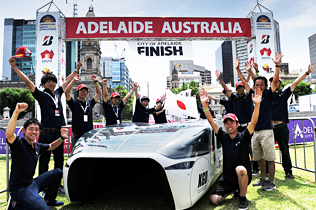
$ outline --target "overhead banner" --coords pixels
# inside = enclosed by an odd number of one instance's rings
[[[145,57],[166,58],[166,57],[170,58],[189,57],[193,57],[192,50],[192,45],[190,41],[128,41],[129,48],[141,56]]]
[[[274,61],[270,58],[275,58],[275,31],[273,22],[274,22],[273,18],[272,13],[254,13],[253,19],[254,23],[254,29],[256,37],[256,48],[255,46],[256,51],[255,56],[256,54],[257,61],[259,68],[259,75],[264,76],[269,79],[274,74],[275,66]]]
[[[188,40],[204,40],[226,38],[247,38],[251,37],[251,24],[249,18],[199,18],[185,17],[181,18],[151,17],[98,17],[72,18],[66,18],[66,40],[91,39],[97,39],[104,40],[108,39],[127,40],[132,40],[137,38],[138,40],[159,39],[169,40],[173,39],[184,38]]]

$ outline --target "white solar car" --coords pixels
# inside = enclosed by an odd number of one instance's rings
[[[216,139],[215,134],[207,120],[199,120],[182,123],[152,124],[136,124],[132,123],[118,127],[106,127],[92,130],[84,134],[78,141],[64,168],[64,173],[63,178],[66,195],[69,201],[88,201],[107,190],[115,188],[123,181],[129,181],[140,177],[150,173],[158,173],[164,182],[163,186],[166,198],[174,209],[185,209],[194,205],[211,187],[222,172],[222,148],[220,143]],[[222,128],[221,122],[217,121]]]

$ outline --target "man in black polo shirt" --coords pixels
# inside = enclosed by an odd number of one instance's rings
[[[262,189],[266,191],[270,191],[276,189],[276,187],[274,183],[275,167],[276,154],[275,149],[273,129],[271,121],[272,120],[271,111],[272,104],[274,93],[276,89],[279,75],[279,70],[281,59],[283,55],[277,52],[274,59],[272,59],[276,65],[275,73],[274,74],[274,78],[269,89],[268,88],[268,84],[266,78],[262,76],[258,76],[253,80],[255,89],[262,89],[262,100],[261,102],[259,119],[254,132],[251,142],[254,161],[259,161],[259,164],[261,173],[261,177],[259,181],[253,184],[253,186],[263,186]],[[237,58],[236,69],[241,80],[244,83],[246,91],[250,94],[254,92],[247,83],[244,77],[239,68],[239,60]],[[269,178],[270,179],[266,180],[266,161],[268,162],[269,174]]]
[[[91,79],[92,79],[96,87],[96,92],[95,97],[87,101],[86,100],[88,93],[88,87],[84,84],[79,85],[77,88],[77,92],[78,100],[73,100],[70,94],[70,92],[75,82],[81,80],[78,73],[74,78],[69,84],[65,90],[65,94],[68,105],[72,112],[72,151],[78,139],[85,133],[93,129],[92,109],[99,99],[102,93],[98,80],[96,75],[91,75]]]
[[[232,98],[229,98],[227,93],[225,89],[223,89],[222,93],[224,93],[227,98],[228,96],[228,100],[226,99],[219,99],[209,94],[208,93],[208,98],[215,101],[220,104],[224,106],[225,108],[226,113],[233,113],[233,108],[234,102],[230,99]],[[228,91],[232,92],[229,88],[225,85],[228,90]]]
[[[43,144],[35,142],[41,131],[41,125],[38,120],[34,118],[26,121],[22,129],[25,137],[21,139],[15,135],[16,123],[20,113],[27,109],[28,105],[25,103],[17,103],[16,107],[10,120],[6,131],[7,143],[9,144],[11,151],[11,156],[12,160],[9,187],[8,189],[13,200],[10,205],[12,205],[18,209],[35,209],[42,210],[44,209],[49,210],[49,206],[59,206],[65,204],[60,201],[56,201],[58,187],[62,177],[62,170],[58,168],[44,173],[33,179],[38,159],[40,155],[47,151],[51,151],[57,148],[68,135],[68,130],[64,128],[60,129],[61,137],[50,144]],[[44,201],[38,193],[48,186],[44,199]]]
[[[16,58],[12,57],[8,60],[11,66],[17,74],[26,84],[30,90],[33,96],[38,102],[40,106],[41,110],[41,116],[42,130],[38,140],[40,143],[44,143],[48,144],[52,142],[56,139],[60,137],[60,127],[66,125],[61,100],[62,95],[65,89],[69,83],[74,77],[80,69],[82,65],[81,62],[78,62],[77,68],[66,78],[64,83],[59,87],[55,90],[57,82],[57,79],[55,75],[51,73],[47,73],[42,77],[41,82],[42,85],[45,89],[42,91],[37,88],[22,71],[20,71],[16,65],[15,59]],[[61,146],[54,150],[53,149],[54,159],[54,169],[59,168],[63,171],[64,155],[64,145],[62,142]],[[50,159],[51,155],[51,151],[47,151],[42,154],[39,159],[39,174],[43,174],[44,172],[48,171],[48,166]]]
[[[279,77],[278,80],[277,87],[274,96],[272,106],[272,120],[275,143],[276,141],[282,154],[282,165],[284,169],[286,178],[294,179],[295,178],[292,173],[292,164],[290,156],[288,144],[289,140],[289,131],[287,125],[289,123],[288,116],[288,106],[287,101],[295,89],[299,82],[306,78],[306,76],[313,72],[315,66],[313,62],[308,66],[307,72],[302,75],[295,80],[291,85],[284,89],[280,90],[281,83],[281,79]],[[271,83],[273,80],[273,76],[269,80]]]
[[[138,93],[137,89],[136,88],[135,93],[136,101],[134,114],[133,117],[132,122],[141,122],[148,123],[149,121],[149,114],[150,114],[160,109],[162,104],[165,99],[166,96],[164,94],[160,99],[158,105],[153,108],[147,108],[148,105],[150,100],[149,99],[147,96],[143,96],[140,100]]]
[[[238,118],[240,123],[238,128],[238,132],[241,132],[245,130],[251,120],[251,114],[253,109],[253,105],[251,97],[251,94],[253,94],[253,92],[249,93],[245,93],[245,87],[243,83],[244,82],[237,82],[235,85],[235,89],[236,87],[237,94],[235,94],[230,91],[228,91],[228,89],[221,77],[221,74],[217,69],[215,73],[225,91],[226,93],[227,91],[227,97],[231,99],[233,102],[233,112]],[[256,176],[259,172],[259,166],[257,161],[253,161],[252,163],[253,167],[253,171],[252,174]],[[250,153],[251,159],[253,159],[253,155],[251,150],[250,148]],[[237,60],[238,64],[238,69],[239,67],[239,60]]]
[[[108,98],[109,94],[106,86],[107,82],[107,79],[103,79],[103,92],[104,96],[103,103],[103,107],[106,120],[106,126],[110,125],[114,125],[121,124],[121,114],[124,107],[128,100],[136,89],[138,88],[138,86],[136,82],[133,83],[133,87],[132,91],[127,94],[121,102],[120,101],[120,94],[117,92],[113,92],[110,97],[110,103],[108,102]]]
[[[160,109],[153,112],[153,116],[155,120],[155,124],[167,123],[167,121],[165,113],[164,105],[162,105],[162,107]],[[158,106],[160,102],[160,99],[157,99],[156,102],[156,106]]]
[[[203,107],[197,106],[198,111],[200,114],[200,119],[207,119],[205,114],[203,110]],[[216,118],[215,115],[214,111],[213,111],[209,105],[210,105],[210,101],[209,100],[206,102],[209,108],[209,110],[211,113],[213,118]]]
[[[207,93],[205,90],[200,89],[200,99],[209,122],[215,132],[218,139],[222,144],[223,148],[223,176],[218,180],[210,198],[211,204],[217,205],[225,199],[228,195],[233,193],[237,190],[241,191],[238,198],[239,202],[238,207],[240,209],[247,209],[248,205],[246,197],[247,187],[250,183],[252,179],[250,162],[248,154],[249,154],[249,143],[251,140],[251,136],[253,133],[259,116],[260,104],[262,97],[262,93],[260,89],[256,89],[255,94],[252,99],[255,104],[252,120],[244,131],[240,133],[237,130],[239,124],[238,119],[235,114],[229,113],[225,115],[223,121],[225,126],[226,132],[221,129],[214,121],[212,116],[208,109],[207,102],[208,98]]]
[[[242,132],[247,126],[251,119],[251,111],[253,108],[253,104],[251,98],[251,94],[245,93],[245,87],[243,83],[241,82],[236,83],[235,87],[238,94],[234,94],[230,91],[229,90],[224,82],[221,77],[221,72],[217,70],[216,69],[215,73],[220,82],[220,83],[224,89],[225,93],[226,93],[228,98],[230,98],[233,102],[232,101],[233,107],[233,112],[238,117],[239,121],[240,124],[238,128],[238,132]]]

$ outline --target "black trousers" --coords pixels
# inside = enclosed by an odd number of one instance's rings
[[[64,158],[64,141],[62,144],[58,146],[55,150],[42,153],[39,159],[39,175],[40,175],[48,171],[51,154],[52,151],[54,155],[54,169],[60,168],[59,169],[63,170]],[[60,138],[60,132],[54,132],[48,131],[43,129],[39,137],[39,143],[49,144],[56,140],[56,139]],[[50,186],[48,188],[46,193],[50,192],[50,188],[56,189],[56,186],[53,185],[58,185],[57,190],[60,184],[60,183],[55,182]]]
[[[282,165],[286,174],[292,172],[292,164],[290,156],[288,144],[289,142],[289,132],[288,128],[286,124],[283,125],[278,127],[273,128],[274,134],[275,142],[277,142],[282,155]]]

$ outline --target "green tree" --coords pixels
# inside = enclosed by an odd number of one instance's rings
[[[134,95],[132,95],[127,101],[122,112],[122,119],[132,119],[133,113],[133,103]],[[128,90],[127,92],[126,88],[121,85],[120,85],[118,86],[117,86],[116,90],[112,88],[111,93],[109,95],[114,92],[118,92],[120,94],[121,98],[122,101],[124,98],[128,93]],[[110,101],[110,96],[109,99]]]
[[[184,83],[180,86],[177,88],[173,88],[171,91],[175,94],[179,94],[181,91],[189,89],[193,90],[191,92],[191,96],[194,96],[195,94],[196,98],[197,104],[200,105],[199,86],[199,83],[194,81],[190,81],[189,85],[185,83]]]
[[[3,108],[8,107],[10,108],[10,116],[12,116],[13,112],[15,109],[16,104],[19,102],[24,102],[28,104],[28,108],[23,112],[19,114],[19,119],[24,117],[28,112],[33,112],[35,108],[35,104],[34,102],[35,100],[32,95],[29,89],[15,88],[10,88],[9,87],[0,91],[0,107],[2,115],[3,113]]]
[[[301,81],[296,87],[294,91],[293,92],[297,101],[298,97],[299,96],[304,95],[312,93],[312,88],[311,90],[310,84],[303,81]],[[295,81],[293,79],[292,81],[282,82],[280,89],[283,89],[286,85],[291,84]]]

